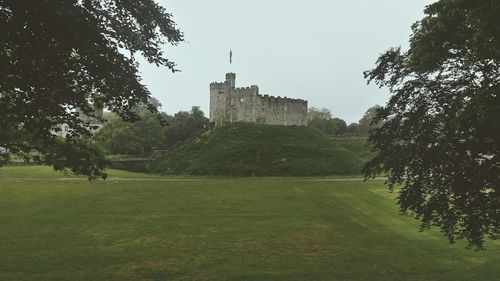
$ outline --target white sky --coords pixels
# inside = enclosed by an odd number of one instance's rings
[[[173,19],[184,33],[186,41],[177,46],[165,46],[166,57],[174,61],[182,72],[171,73],[168,69],[142,63],[140,68],[144,82],[153,94],[163,105],[163,110],[171,114],[181,110],[190,110],[192,105],[200,106],[208,117],[209,93],[209,82],[225,80],[225,73],[229,71],[229,47],[233,52],[232,71],[236,73],[236,87],[259,85],[261,94],[306,99],[310,107],[325,107],[331,110],[334,116],[342,118],[348,123],[357,122],[368,108],[376,104],[384,105],[388,98],[387,92],[373,85],[367,86],[361,72],[373,67],[379,55],[391,47],[400,46],[407,48],[412,23],[423,17],[423,8],[434,1],[428,0],[234,0],[156,0],[173,15]]]

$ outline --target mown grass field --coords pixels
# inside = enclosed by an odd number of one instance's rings
[[[464,249],[464,244],[449,245],[438,231],[418,232],[418,221],[399,215],[392,195],[388,193],[382,181],[365,182],[354,180],[324,179],[268,179],[264,178],[244,179],[160,178],[129,173],[111,172],[112,180],[90,183],[83,178],[60,179],[48,169],[40,167],[18,168],[6,167],[0,169],[0,280],[474,280],[498,280],[500,273],[500,243],[488,241],[487,250],[478,252]]]

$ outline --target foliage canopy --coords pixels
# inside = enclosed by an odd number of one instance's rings
[[[170,150],[200,133],[203,132],[208,125],[208,119],[198,107],[193,107],[190,112],[185,111],[181,111],[172,116],[161,111],[162,118],[168,122],[168,126],[162,126],[157,116],[149,111],[145,105],[140,105],[135,110],[141,120],[132,123],[124,121],[114,114],[108,114],[108,119],[100,131],[96,134],[95,139],[97,143],[106,153],[116,155],[130,155],[142,157],[150,157],[155,150]],[[155,107],[159,108],[160,104],[156,101]]]
[[[166,42],[175,45],[183,40],[183,36],[165,9],[151,0],[98,1],[94,0],[32,1],[2,0],[0,4],[0,116],[0,146],[12,153],[28,156],[31,151],[38,151],[45,162],[60,170],[67,169],[93,177],[102,176],[104,161],[97,148],[93,147],[88,138],[90,134],[87,126],[81,122],[74,109],[78,108],[91,117],[94,111],[89,102],[99,107],[105,106],[125,120],[137,120],[137,115],[133,110],[138,104],[147,102],[151,92],[141,83],[135,53],[143,56],[149,62],[175,71],[175,64],[164,56],[161,46]],[[62,123],[68,124],[73,130],[72,135],[60,141],[50,131]],[[5,152],[0,159],[5,161],[10,155]],[[150,107],[151,112],[156,112],[156,108]]]
[[[308,108],[308,119],[309,117],[308,125],[316,128],[328,135],[341,135],[345,134],[347,130],[347,126],[344,120],[337,118],[333,118],[331,113],[329,109],[323,108],[319,109],[314,107]]]
[[[401,185],[398,201],[402,212],[412,214],[421,219],[423,228],[439,226],[452,243],[456,239],[466,239],[472,247],[483,248],[485,236],[496,239],[500,233],[500,28],[500,2],[493,0],[478,1],[462,0],[442,0],[428,6],[425,10],[425,17],[413,25],[409,51],[403,51],[399,48],[392,48],[380,56],[374,69],[364,73],[366,78],[382,87],[387,87],[392,95],[388,103],[377,111],[374,121],[385,121],[384,125],[371,134],[369,142],[380,152],[365,168],[366,176],[374,176],[382,172],[387,174],[390,188]]]

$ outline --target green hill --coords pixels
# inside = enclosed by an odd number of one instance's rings
[[[192,175],[243,176],[317,176],[340,175],[357,175],[361,173],[361,169],[366,160],[363,156],[347,148],[343,143],[333,140],[315,128],[292,126],[266,126],[241,123],[210,130],[206,132],[192,142],[156,158],[152,165],[153,171],[161,174]]]
[[[367,145],[367,138],[357,137],[338,137],[334,138],[334,142],[352,152],[358,157],[363,160],[364,163],[368,162],[375,155],[371,147]]]

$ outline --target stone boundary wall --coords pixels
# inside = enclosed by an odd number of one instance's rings
[[[253,91],[247,89],[241,90],[236,89],[236,93],[232,98],[232,110],[233,122],[251,122],[257,124],[280,125],[307,125],[307,101],[296,99],[292,99],[284,97],[275,97],[267,95],[260,95]]]

